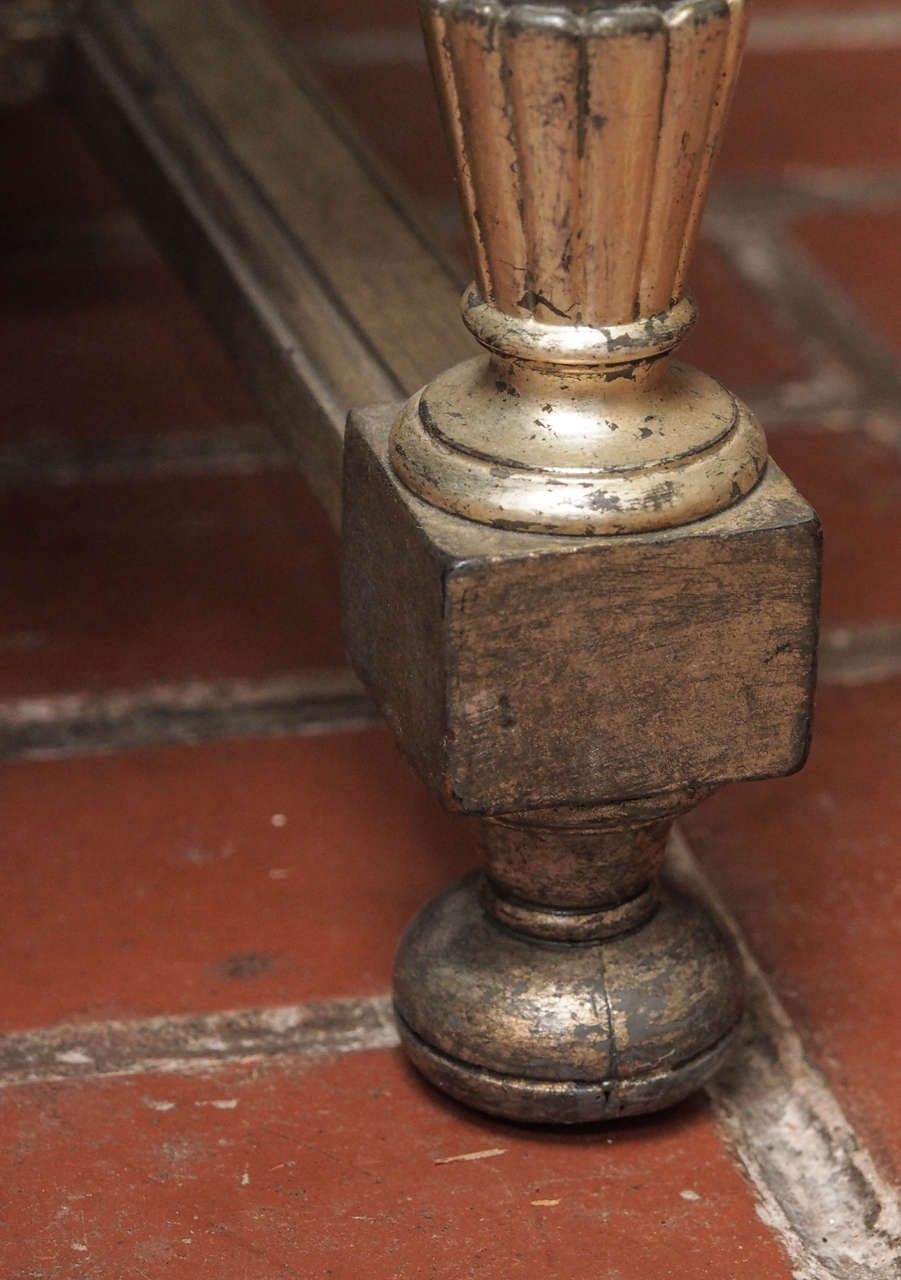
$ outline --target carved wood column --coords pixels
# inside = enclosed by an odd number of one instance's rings
[[[672,357],[696,316],[685,282],[715,150],[737,70],[745,20],[742,0],[700,0],[643,7],[425,0],[424,27],[469,227],[476,278],[463,300],[463,318],[486,352],[441,375],[403,406],[352,415],[345,458],[345,608],[349,653],[418,769],[453,809],[484,816],[485,872],[454,885],[422,911],[399,947],[395,993],[401,1035],[413,1060],[435,1082],[475,1106],[523,1120],[579,1121],[653,1110],[676,1101],[709,1077],[731,1049],[742,1004],[741,970],[729,944],[699,906],[659,877],[672,818],[724,781],[791,772],[803,763],[808,742],[819,577],[819,529],[814,513],[767,456],[764,435],[749,410],[714,380]]]

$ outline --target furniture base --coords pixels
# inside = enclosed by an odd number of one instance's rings
[[[494,919],[483,906],[483,874],[474,873],[457,882],[425,906],[402,939],[395,966],[395,1001],[401,1038],[412,1061],[429,1080],[459,1100],[493,1114],[520,1121],[567,1124],[606,1120],[659,1110],[683,1099],[718,1071],[732,1047],[742,1008],[743,980],[736,949],[694,897],[663,883],[655,911],[640,927],[605,940],[585,943],[554,943],[519,934]]]

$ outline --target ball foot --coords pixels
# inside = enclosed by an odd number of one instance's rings
[[[482,906],[481,874],[466,876],[424,907],[403,938],[395,966],[395,1002],[401,1039],[413,1063],[437,1086],[459,1100],[484,1111],[518,1121],[566,1124],[605,1120],[656,1111],[680,1101],[706,1082],[726,1060],[733,1043],[742,1008],[743,986],[739,959],[733,946],[698,901],[681,890],[662,884],[658,907],[640,927],[606,940],[583,943],[553,943],[518,934],[495,920]]]

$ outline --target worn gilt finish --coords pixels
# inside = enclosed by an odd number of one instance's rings
[[[452,809],[482,816],[485,871],[458,883],[425,907],[400,944],[394,992],[401,1035],[413,1060],[433,1081],[468,1103],[518,1119],[575,1122],[650,1111],[674,1102],[708,1078],[730,1050],[743,1002],[740,967],[729,943],[697,902],[659,876],[672,819],[724,781],[791,772],[803,762],[808,742],[818,589],[819,531],[815,514],[766,455],[764,437],[749,411],[714,381],[670,357],[696,316],[684,286],[714,153],[737,67],[744,25],[743,5],[719,0],[627,7],[424,0],[424,24],[469,226],[477,278],[463,297],[464,321],[488,353],[441,374],[400,408],[386,406],[351,415],[345,448],[344,601],[348,650],[416,767]]]
[[[694,900],[659,876],[671,820],[723,781],[789,772],[804,760],[809,723],[818,575],[818,526],[813,512],[767,457],[758,426],[724,389],[670,357],[695,312],[682,286],[740,41],[741,11],[711,4],[578,11],[562,7],[435,4],[425,15],[470,223],[478,274],[464,301],[465,320],[487,353],[478,357],[467,329],[449,321],[450,276],[281,45],[235,0],[211,0],[199,10],[172,0],[91,0],[79,14],[65,66],[67,96],[215,321],[333,517],[339,515],[337,472],[344,442],[345,619],[348,649],[410,758],[451,809],[482,817],[486,872],[449,888],[414,921],[396,959],[396,999],[401,1033],[412,1057],[434,1081],[473,1104],[523,1119],[574,1121],[654,1110],[700,1084],[728,1053],[741,1003],[740,971],[731,946]],[[381,403],[354,415],[341,442],[347,404]]]
[[[424,9],[425,29],[466,210],[476,280],[464,299],[463,320],[490,354],[451,370],[411,402],[392,434],[392,464],[412,490],[447,510],[504,527],[590,534],[627,532],[672,526],[721,509],[755,486],[766,457],[764,435],[745,407],[703,373],[667,359],[696,318],[684,283],[714,154],[737,68],[745,17],[741,0],[702,0],[670,6],[566,8],[559,4],[505,5],[499,1],[438,0]]]

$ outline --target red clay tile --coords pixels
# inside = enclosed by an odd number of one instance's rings
[[[743,65],[717,170],[719,176],[772,173],[821,167],[863,169],[896,168],[901,160],[901,130],[897,127],[901,107],[901,48],[847,51],[823,50],[747,53]]]
[[[826,625],[901,620],[901,561],[898,556],[899,518],[901,511],[901,459],[897,452],[854,433],[805,432],[782,428],[769,432],[770,452],[820,514],[824,532],[823,620]]]
[[[686,819],[689,837],[785,1003],[819,1066],[825,1070],[849,1115],[890,1171],[901,1174],[901,1046],[897,1013],[901,997],[901,936],[899,904],[898,848],[901,843],[901,680],[866,687],[820,689],[812,752],[806,769],[795,778],[730,787],[712,798]]]
[[[769,384],[802,377],[806,371],[805,364],[794,340],[786,335],[759,296],[740,278],[724,256],[714,245],[702,239],[689,275],[689,287],[699,301],[700,317],[697,327],[679,350],[679,356],[718,378],[734,391],[757,390]]]
[[[266,676],[308,667],[343,665],[338,599],[337,540],[296,471],[286,469],[256,475],[180,476],[142,481],[19,490],[4,495],[0,518],[0,698],[130,688],[156,681]]]
[[[154,258],[142,261],[117,259],[6,271],[0,314],[0,382],[4,389],[4,411],[0,439],[7,442],[25,437],[91,437],[202,428],[257,420],[259,411],[242,388],[224,352],[172,273]]]
[[[849,211],[808,218],[795,225],[793,233],[814,260],[845,292],[854,306],[866,319],[875,335],[891,344],[901,358],[901,292],[892,284],[901,278],[901,209]]]
[[[374,1280],[536,1280],[574,1280],[588,1275],[623,1280],[790,1280],[789,1263],[755,1214],[750,1192],[731,1163],[706,1111],[698,1103],[654,1119],[579,1133],[539,1132],[483,1119],[447,1103],[414,1079],[395,1053],[366,1052],[314,1067],[286,1062],[227,1068],[205,1077],[144,1077],[6,1091],[3,1181],[16,1224],[28,1224],[31,1241],[8,1239],[0,1249],[0,1267],[5,1275],[76,1276],[113,1280],[122,1276],[215,1277],[220,1280],[283,1276],[356,1280],[362,1273]],[[448,1157],[494,1149],[502,1153],[478,1160],[436,1163]]]
[[[254,404],[241,387],[225,355],[174,276],[155,258],[128,260],[92,252],[80,260],[74,253],[69,263],[50,252],[45,264],[35,249],[25,264],[5,261],[3,298],[0,304],[0,380],[5,392],[0,441],[9,442],[26,437],[92,436],[202,428],[251,420],[258,416]],[[39,225],[50,234],[61,218],[85,219],[124,205],[122,194],[91,154],[74,123],[61,109],[43,107],[0,114],[0,142],[5,160],[2,179],[3,213],[0,222],[0,254],[5,243],[15,247]]]
[[[64,110],[48,105],[0,111],[0,153],[4,157],[0,170],[0,205],[2,224],[25,218],[66,214],[85,215],[107,211],[125,203],[120,188],[100,167],[78,126]]]
[[[388,990],[393,949],[404,926],[425,898],[473,864],[474,856],[466,823],[441,812],[396,753],[387,730],[368,733],[158,749],[111,756],[3,766],[0,775],[5,822],[2,848],[4,923],[0,936],[0,1027],[7,1029],[64,1021],[232,1008]]]

